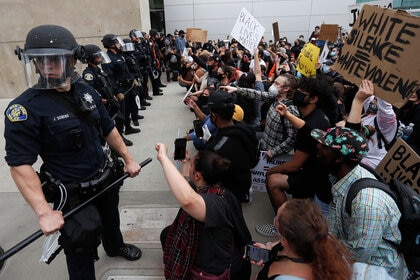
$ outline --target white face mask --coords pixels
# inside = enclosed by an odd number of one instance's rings
[[[330,72],[330,66],[324,64],[322,67],[323,73],[327,73]]]
[[[280,93],[279,92],[277,88],[273,83],[269,88],[268,91],[270,95],[274,95],[276,96]]]

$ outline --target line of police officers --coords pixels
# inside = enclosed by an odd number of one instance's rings
[[[131,141],[125,138],[123,134],[127,135],[140,132],[140,128],[135,128],[131,126],[131,121],[135,126],[139,126],[138,120],[145,118],[137,112],[140,110],[145,110],[147,106],[152,105],[147,101],[153,99],[148,93],[147,80],[150,77],[154,96],[163,95],[162,91],[159,87],[166,87],[160,81],[161,72],[160,67],[160,52],[156,42],[159,35],[157,31],[153,29],[150,32],[150,40],[148,40],[146,34],[134,29],[129,32],[130,39],[126,39],[122,40],[117,36],[113,34],[106,34],[102,40],[103,45],[107,50],[106,54],[96,45],[90,44],[85,46],[85,61],[88,65],[82,74],[83,78],[101,94],[103,101],[109,112],[116,122],[116,126],[124,141],[127,146],[134,145]]]

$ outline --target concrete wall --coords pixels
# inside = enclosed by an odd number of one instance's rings
[[[31,28],[43,24],[55,24],[64,26],[72,32],[79,44],[93,43],[99,45],[102,49],[101,37],[109,32],[128,38],[128,32],[134,28],[147,31],[150,29],[149,0],[121,0],[117,1],[103,0],[66,0],[0,0],[0,80],[0,98],[10,98],[18,95],[27,88],[24,78],[22,65],[14,53],[15,46],[19,45],[23,48],[26,35]]]
[[[349,12],[348,6],[356,3],[356,0],[339,0],[337,1],[327,0],[218,0],[164,0],[166,30],[171,33],[176,29],[184,29],[192,27],[196,28],[200,28],[208,31],[208,39],[226,39],[226,36],[230,34],[241,9],[246,8],[265,28],[265,41],[273,39],[272,30],[272,23],[279,22],[280,36],[282,37],[286,36],[292,42],[301,34],[308,38],[316,25],[327,24],[338,24],[348,31],[352,28],[348,27]]]

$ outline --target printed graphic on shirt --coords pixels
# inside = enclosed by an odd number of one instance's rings
[[[9,107],[6,111],[6,115],[9,120],[9,121],[13,122],[26,121],[28,116],[27,111],[22,105],[18,104],[14,104],[10,106]]]

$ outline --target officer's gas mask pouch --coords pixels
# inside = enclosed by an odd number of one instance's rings
[[[74,52],[68,50],[49,48],[43,49],[31,49],[22,53],[22,60],[24,67],[25,76],[28,87],[32,87],[40,89],[51,89],[64,87],[74,82],[73,77],[76,78],[76,76],[72,75],[74,65],[76,61],[74,56]]]

